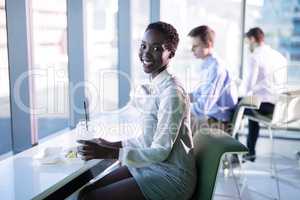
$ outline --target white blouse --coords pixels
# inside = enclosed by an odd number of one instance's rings
[[[149,199],[188,199],[192,193],[196,182],[196,173],[194,157],[192,151],[193,147],[192,136],[190,129],[190,116],[189,99],[183,88],[174,77],[165,70],[159,74],[151,81],[149,85],[144,85],[135,90],[131,104],[140,112],[143,117],[143,133],[136,138],[122,141],[123,148],[119,150],[119,159],[123,165],[126,165],[137,182],[144,194]]]
[[[141,90],[137,91],[133,104],[142,113],[144,130],[143,134],[137,138],[123,141],[123,147],[120,151],[119,158],[125,164],[136,167],[140,167],[154,163],[165,161],[169,156],[176,140],[176,139],[184,145],[187,155],[193,146],[189,124],[190,122],[189,101],[183,89],[179,86],[174,87],[170,82],[172,78],[166,69],[155,77],[148,86],[143,85]]]

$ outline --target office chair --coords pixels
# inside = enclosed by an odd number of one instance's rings
[[[271,160],[270,158],[271,166],[271,173],[272,177],[276,178],[276,180],[283,180],[289,182],[289,180],[283,177],[279,177],[278,172],[283,170],[277,170],[276,168],[276,164],[274,160],[274,140],[273,129],[274,129],[286,126],[289,124],[297,121],[300,120],[300,94],[296,93],[286,93],[281,95],[275,105],[274,111],[272,115],[263,115],[259,113],[256,111],[254,111],[254,115],[252,116],[245,115],[245,117],[254,121],[256,121],[266,126],[267,127],[270,140],[271,144]]]
[[[245,109],[249,109],[258,110],[261,104],[261,103],[260,99],[254,96],[246,96],[241,99],[238,104],[235,112],[234,113],[231,124],[232,124],[232,128],[229,133],[233,138],[237,138],[238,131],[239,131],[241,127]]]
[[[259,109],[261,102],[258,97],[252,96],[245,96],[247,97],[243,97],[239,102],[236,108],[231,121],[231,125],[230,129],[226,130],[228,134],[232,136],[233,138],[238,139],[238,131],[240,130],[243,123],[243,118],[245,109]],[[230,165],[233,160],[240,166],[240,160],[237,155],[230,155],[233,156],[233,159],[229,159],[227,156],[225,156],[223,161],[223,165],[225,165],[224,169],[229,167],[229,163]],[[232,171],[234,169],[228,168]]]
[[[279,181],[281,180],[286,181],[290,181],[283,177],[279,177],[278,172],[283,170],[276,170],[276,164],[274,160],[274,139],[272,130],[276,128],[281,127],[290,123],[300,120],[300,109],[297,109],[297,107],[300,107],[300,95],[293,93],[287,93],[279,96],[279,98],[275,105],[273,114],[269,115],[262,115],[257,111],[259,107],[260,103],[258,100],[252,101],[257,105],[251,105],[247,107],[243,107],[243,99],[240,103],[234,117],[233,124],[233,128],[232,133],[233,137],[236,137],[238,131],[241,127],[242,122],[243,118],[247,118],[259,122],[267,127],[270,140],[271,144],[271,157],[270,161],[271,177],[276,179],[277,193],[278,199],[280,199],[280,194]],[[254,116],[247,115],[243,115],[245,108],[253,109]],[[249,190],[259,194],[265,197],[270,199],[274,199],[274,198],[261,193],[253,189],[249,188]],[[249,100],[245,100],[246,102]]]
[[[227,154],[245,154],[249,151],[245,146],[238,141],[231,137],[223,131],[219,129],[202,129],[193,136],[194,146],[194,153],[196,162],[197,170],[197,183],[195,191],[192,200],[212,200],[215,190],[216,181],[219,169],[220,169],[221,163],[222,158]],[[240,198],[240,194],[238,185],[235,180],[236,187]]]

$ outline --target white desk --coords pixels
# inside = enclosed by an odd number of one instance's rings
[[[76,146],[76,140],[77,140],[75,131],[67,130],[49,137],[38,145],[16,155],[0,161],[0,199],[9,200],[46,199],[58,199],[53,194],[57,193],[60,198],[62,194],[57,191],[64,192],[70,189],[70,182],[72,182],[71,187],[77,184],[73,182],[78,182],[87,181],[106,169],[109,166],[114,162],[106,160],[93,160],[86,162],[75,162],[51,165],[42,165],[33,158],[47,147],[59,146],[68,147],[72,147]],[[96,121],[99,123],[115,127],[123,124],[127,124],[132,122],[136,123],[137,119],[132,114],[133,112],[127,109],[127,113],[109,114],[98,116]],[[128,128],[124,133],[124,129],[114,129],[110,133],[108,129],[100,129],[105,133],[101,135],[104,139],[111,140],[119,139],[133,132]],[[122,135],[114,135],[114,133],[118,134],[121,130]],[[67,185],[69,184],[68,188],[60,189]],[[84,180],[78,179],[83,177]]]
[[[16,199],[20,200],[24,199],[44,199],[74,179],[78,177],[94,167],[99,166],[103,170],[107,168],[109,162],[102,160],[92,160],[88,162],[74,162],[51,165],[42,165],[33,158],[44,148],[56,144],[60,146],[62,145],[71,147],[75,145],[76,139],[73,131],[68,131],[52,139],[27,150],[21,153],[6,159],[0,162],[0,192],[1,196],[0,199],[11,200]]]

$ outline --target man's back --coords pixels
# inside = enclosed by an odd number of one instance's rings
[[[285,58],[277,51],[273,49],[267,45],[263,45],[256,48],[249,58],[248,62],[248,66],[247,73],[245,81],[246,91],[247,93],[252,95],[259,96],[263,102],[272,102],[276,101],[276,94],[279,90],[283,88],[287,80],[287,62]]]
[[[206,76],[205,83],[201,84],[193,93],[193,98],[195,103],[192,106],[192,113],[200,119],[206,117],[214,118],[221,121],[230,121],[232,112],[232,110],[235,106],[237,102],[237,94],[236,90],[235,85],[232,80],[228,71],[221,62],[216,56],[212,55],[205,59],[201,67],[201,70],[206,71]]]

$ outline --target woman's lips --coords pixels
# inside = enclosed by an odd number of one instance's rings
[[[148,68],[152,66],[154,62],[151,60],[142,60],[142,61],[144,68]]]
[[[143,64],[147,66],[152,65],[154,63],[151,61],[147,61],[143,60]]]

